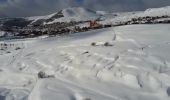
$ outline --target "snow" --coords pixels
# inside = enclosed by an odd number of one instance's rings
[[[8,45],[6,49],[0,51],[0,99],[5,100],[170,100],[170,95],[170,58],[169,54],[170,48],[169,32],[170,24],[158,24],[156,25],[131,25],[102,29],[79,33],[76,33],[71,35],[59,37],[47,37],[45,36],[34,39],[26,39],[18,41],[14,40],[0,42],[0,44],[6,43]],[[41,70],[48,75],[52,75],[55,77],[51,77],[42,79],[38,78],[38,74]],[[113,45],[109,46],[103,45],[107,42]],[[96,47],[91,45],[92,41],[96,43]],[[18,46],[22,49],[15,50]],[[4,48],[2,44],[0,48]],[[6,52],[10,51],[10,53]]]
[[[152,8],[148,9],[144,12],[145,16],[155,16],[166,15],[170,15],[170,6],[166,6],[168,7],[155,8]]]
[[[46,23],[45,21],[44,24],[50,24],[58,22],[64,22],[77,21],[81,21],[94,20],[100,17],[101,15],[96,12],[85,8],[79,7],[73,7],[71,8],[66,8],[62,10],[61,9],[61,13],[62,13],[64,17],[54,19],[54,21],[48,22]],[[31,22],[33,23],[37,21],[42,19],[44,20],[49,19],[56,15],[57,14],[59,13],[57,12],[49,15],[43,16],[42,16],[27,17],[26,19],[33,21]]]
[[[51,24],[59,22],[63,22],[78,21],[82,21],[95,20],[99,18],[103,21],[99,22],[99,23],[106,24],[118,24],[124,22],[126,22],[132,19],[133,18],[143,17],[150,16],[166,16],[170,16],[170,6],[166,6],[168,7],[154,8],[150,8],[144,11],[126,12],[122,12],[112,13],[105,11],[93,11],[85,8],[79,7],[66,8],[62,10],[61,11],[64,17],[58,18],[52,18],[52,17],[59,13],[57,12],[49,15],[43,16],[41,16],[29,17],[25,19],[32,20],[32,24],[33,23],[41,19],[46,20],[51,18],[54,19],[52,21],[48,22],[44,22],[44,24]],[[160,18],[159,20],[161,20]],[[162,20],[164,20],[163,18]]]
[[[33,22],[30,23],[33,23],[39,20],[44,19],[42,20],[49,19],[56,14],[58,13],[53,13],[53,14],[42,16],[37,16],[29,17],[25,18],[29,20]]]
[[[144,11],[133,12],[117,13],[118,16],[117,17],[113,17],[109,18],[105,17],[107,18],[100,23],[109,24],[114,24],[124,22],[126,22],[132,19],[133,18],[144,17],[149,16],[153,17],[152,16],[154,17],[157,16],[161,17],[159,16],[170,16],[170,6],[166,6],[168,7],[154,8],[150,8]],[[162,20],[164,20],[163,18]]]
[[[95,30],[67,35],[67,36],[50,37],[46,35],[31,39],[12,40],[0,41],[0,100],[169,100],[170,98],[170,55],[169,57],[170,45],[169,35],[170,24],[144,24],[142,25],[131,25],[116,27]],[[102,16],[103,21],[99,23],[106,24],[117,23],[130,20],[132,18],[148,16],[157,16],[170,15],[170,7],[155,8],[149,9],[143,12],[112,13],[101,11],[95,12],[81,7],[75,7],[71,8],[67,8],[62,10],[64,17],[56,19],[53,21],[44,24],[49,24],[57,22],[61,22],[94,20]],[[49,19],[58,13],[54,13],[46,16],[29,17],[28,19],[33,21],[32,23],[40,19]],[[38,78],[38,72],[43,72],[50,77],[42,78]],[[88,23],[79,24],[76,26],[84,27],[88,25]],[[169,20],[169,17],[156,20],[158,21]],[[4,36],[4,32],[0,30],[0,36]],[[106,45],[107,42],[110,45]]]
[[[64,17],[56,19],[54,21],[46,23],[47,24],[51,24],[57,22],[64,22],[77,21],[81,21],[94,20],[100,17],[101,16],[94,11],[91,11],[91,10],[79,7],[73,7],[71,8],[67,8],[62,10],[62,12],[64,16]]]

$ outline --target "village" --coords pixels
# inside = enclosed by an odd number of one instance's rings
[[[15,26],[9,27],[0,26],[0,30],[5,31],[6,33],[5,35],[0,37],[2,39],[0,40],[9,39],[19,39],[28,38],[32,38],[44,35],[49,35],[47,36],[52,37],[57,35],[61,36],[69,34],[73,34],[79,32],[83,32],[92,30],[105,28],[112,27],[127,25],[138,24],[163,24],[170,23],[170,16],[165,15],[163,16],[158,16],[152,17],[148,16],[144,17],[132,18],[131,20],[123,22],[118,22],[115,24],[102,24],[101,21],[103,20],[98,20],[81,21],[77,22],[73,21],[69,22],[58,22],[50,24],[43,24],[38,21],[37,22],[33,24],[29,24],[24,27],[19,27]],[[80,24],[86,24],[86,26],[82,27],[80,27]],[[163,19],[165,20],[160,20]]]

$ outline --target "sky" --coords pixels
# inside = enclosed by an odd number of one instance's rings
[[[44,15],[53,13],[62,9],[65,8],[78,6],[88,8],[94,10],[99,10],[116,12],[135,11],[144,10],[148,8],[155,8],[165,6],[170,6],[170,0],[0,0],[0,17],[4,17],[8,16],[9,17],[18,17],[33,16]]]

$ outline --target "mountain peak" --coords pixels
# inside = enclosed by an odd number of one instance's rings
[[[44,23],[49,24],[57,22],[64,22],[77,21],[81,21],[94,20],[99,18],[100,16],[100,14],[99,14],[95,11],[81,7],[69,7],[71,8],[66,8],[59,11],[55,13],[48,15],[44,16],[30,17],[27,19],[31,20],[35,20],[32,22],[37,22],[35,21],[40,20],[42,19],[47,21]]]

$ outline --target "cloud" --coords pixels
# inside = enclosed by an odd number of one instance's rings
[[[64,8],[75,6],[81,6],[92,9],[97,10],[101,10],[114,11],[118,12],[119,11],[127,11],[142,10],[153,7],[158,7],[170,5],[170,0],[0,0],[0,16],[6,15],[11,17],[22,16],[29,16],[40,15],[44,15],[52,13]]]
[[[0,0],[0,13],[3,13],[7,15],[12,17],[17,16],[24,16],[41,15],[48,14],[59,10],[60,9],[68,7],[74,6],[74,3],[70,1],[73,1],[71,0],[7,0],[3,0],[3,4],[1,0]]]
[[[98,10],[102,10],[117,11],[131,11],[142,10],[153,7],[158,7],[170,5],[170,0],[83,0],[83,5],[86,7],[92,8]]]

